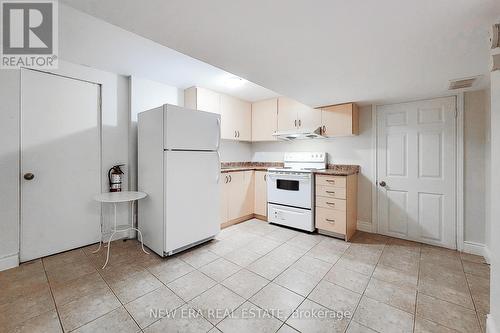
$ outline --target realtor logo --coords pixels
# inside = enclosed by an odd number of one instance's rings
[[[50,69],[57,68],[57,20],[58,16],[57,7],[57,2],[54,0],[36,0],[26,1],[4,0],[0,1],[1,7],[2,28],[1,57],[0,68],[16,68],[25,67],[43,69]]]

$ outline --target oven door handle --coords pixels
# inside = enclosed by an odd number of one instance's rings
[[[280,175],[276,174],[268,173],[268,178],[272,179],[276,179],[293,180],[311,180],[311,178],[308,174],[308,176],[287,175]]]

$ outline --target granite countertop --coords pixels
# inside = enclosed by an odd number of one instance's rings
[[[224,173],[233,172],[254,170],[259,171],[265,171],[273,167],[283,167],[283,163],[279,162],[223,162],[221,165],[221,172]],[[314,171],[315,174],[322,175],[348,176],[349,175],[358,174],[361,168],[357,165],[348,165],[328,164],[327,169],[319,170]]]
[[[267,171],[267,169],[274,167],[283,167],[283,162],[221,162],[221,171],[222,173],[242,171],[256,170],[257,171]]]
[[[320,175],[347,176],[357,174],[360,172],[360,166],[358,165],[344,165],[332,164],[328,164],[327,169],[319,170],[317,170],[313,173]]]
[[[247,166],[249,167],[222,167],[221,170],[222,173],[234,172],[243,171],[248,171],[252,170],[257,171],[267,171],[269,167],[251,166]]]

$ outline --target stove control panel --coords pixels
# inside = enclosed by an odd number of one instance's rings
[[[325,152],[287,152],[284,156],[284,162],[307,162],[326,163],[326,156],[327,156]]]

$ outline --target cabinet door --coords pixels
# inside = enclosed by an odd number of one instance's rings
[[[302,105],[296,101],[286,97],[278,97],[278,111],[277,124],[278,132],[289,131],[293,131],[297,129],[297,122],[298,112]]]
[[[236,120],[237,114],[233,111],[235,107],[235,98],[222,94],[220,99],[221,103],[221,138],[224,139],[237,140],[237,135],[236,124],[238,121]]]
[[[298,124],[300,129],[316,129],[321,126],[321,120],[322,114],[320,110],[314,109],[306,105],[302,105],[299,109],[298,114]]]
[[[267,171],[255,171],[255,196],[254,209],[254,213],[263,216],[267,216],[267,187],[266,183],[267,179]]]
[[[323,135],[330,137],[338,136],[357,135],[358,133],[358,110],[356,105],[352,103],[347,104],[337,105],[326,107],[321,109],[322,117]]]
[[[203,88],[197,88],[197,106],[199,110],[220,114],[220,94],[216,92]]]
[[[205,111],[220,114],[220,94],[211,90],[199,87],[192,87],[184,90],[184,103],[185,107],[197,110]]]
[[[254,202],[255,186],[255,182],[254,171],[244,171],[244,181],[243,188],[245,193],[245,197],[244,201],[242,215],[240,216],[245,216],[250,215],[254,213]]]
[[[221,97],[221,113],[222,135],[222,139],[228,139],[244,141],[251,141],[251,103],[239,99],[234,97],[222,94]]]
[[[229,187],[229,176],[228,178],[229,173],[221,173],[220,180],[221,202],[220,206],[221,224],[222,224],[228,221],[228,209]]]
[[[239,172],[234,172],[228,173],[230,178],[228,196],[228,219],[233,220],[253,213],[253,204],[254,200],[253,195],[253,171],[243,171]]]
[[[277,130],[277,117],[278,111],[277,107],[278,103],[278,98],[271,99],[252,103],[252,142],[261,141],[275,141],[276,139],[273,135]]]
[[[236,121],[235,126],[238,133],[237,140],[242,141],[251,141],[252,137],[252,120],[251,103],[241,100],[237,99],[234,111],[236,115],[235,119]]]

